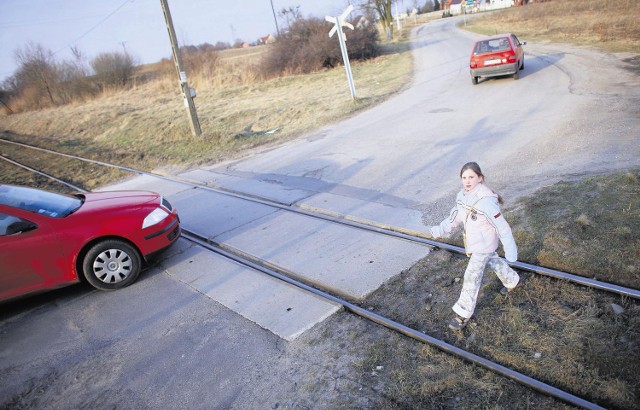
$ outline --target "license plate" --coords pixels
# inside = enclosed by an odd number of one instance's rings
[[[485,67],[487,65],[491,65],[500,64],[501,60],[499,59],[492,59],[490,60],[485,60],[484,63]]]

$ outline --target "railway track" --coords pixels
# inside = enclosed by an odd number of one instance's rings
[[[333,302],[341,305],[348,311],[420,342],[425,343],[503,376],[544,394],[579,407],[591,409],[601,409],[599,405],[480,356],[366,309],[311,284],[292,278],[291,272],[270,262],[216,243],[200,235],[186,227],[183,231],[183,238],[206,249],[249,268],[266,274]],[[434,241],[428,238],[397,228],[385,226],[369,221],[350,220],[348,216],[332,214],[304,209],[287,204],[237,192],[207,186],[172,176],[157,174],[79,157],[6,140],[0,139],[3,142],[17,145],[27,149],[32,149],[96,164],[116,168],[136,174],[149,176],[194,187],[245,200],[251,201],[326,221],[422,244],[429,247],[442,249],[459,254],[464,254],[464,249],[448,244]],[[590,279],[564,272],[520,262],[510,264],[515,268],[626,296],[640,299],[640,291]],[[85,190],[37,169],[2,156],[3,160],[81,191]]]
[[[35,150],[129,172],[133,174],[150,176],[155,178],[209,191],[268,206],[294,213],[380,234],[421,244],[432,248],[445,250],[460,255],[466,255],[464,248],[446,243],[433,240],[421,233],[379,223],[316,209],[307,209],[291,204],[276,201],[237,191],[213,187],[175,176],[159,174],[81,157],[0,138],[0,142],[11,144],[28,149]],[[508,262],[513,268],[558,279],[640,300],[640,290],[605,282],[542,266],[517,261],[515,262]],[[36,169],[20,163],[4,156],[0,156],[0,158],[17,166],[23,167],[31,172],[39,173],[68,186],[73,186],[65,181],[46,174]]]

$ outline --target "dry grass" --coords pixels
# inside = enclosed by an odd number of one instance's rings
[[[542,381],[609,408],[635,408],[640,392],[636,370],[640,364],[640,303],[635,300],[524,272],[520,273],[524,280],[521,287],[506,298],[498,294],[501,285],[493,273],[486,271],[474,319],[464,333],[452,333],[445,326],[452,315],[451,306],[459,296],[461,279],[468,259],[442,251],[436,251],[385,285],[364,303],[376,312]],[[557,268],[640,289],[637,268],[640,264],[640,169],[617,174],[594,176],[575,182],[563,182],[540,190],[531,197],[521,198],[512,210],[505,210],[520,249],[521,261]],[[393,369],[394,375],[387,386],[389,396],[400,398],[408,407],[491,408],[558,408],[563,404],[553,403],[500,380],[429,348],[408,347],[406,352],[389,347],[387,360],[377,360],[380,366]],[[615,314],[613,304],[623,307],[625,313]],[[462,245],[458,237],[453,243]],[[394,380],[403,380],[400,386]]]
[[[542,189],[533,197],[519,200],[515,207],[517,211],[511,214],[512,225],[517,242],[521,244],[520,253],[523,258],[533,263],[638,289],[640,285],[639,269],[640,263],[640,173],[636,170],[614,175],[589,177],[579,185],[568,183],[561,183]]]
[[[240,81],[218,87],[215,78],[202,78],[194,79],[194,85],[200,84],[195,102],[203,133],[200,139],[191,135],[185,110],[175,85],[169,87],[169,81],[162,79],[129,91],[114,92],[96,100],[52,109],[0,117],[0,128],[17,134],[12,139],[119,164],[150,170],[171,164],[185,166],[190,166],[230,159],[258,146],[284,141],[350,115],[385,99],[402,89],[409,80],[412,66],[410,52],[405,48],[401,52],[387,54],[374,60],[352,65],[357,97],[355,101],[351,99],[344,69],[340,68],[307,75],[285,77],[262,82]],[[271,130],[278,130],[272,134],[263,133]]]
[[[569,43],[592,46],[615,52],[625,51],[640,54],[640,9],[635,1],[627,0],[612,2],[603,2],[592,0],[554,0],[541,3],[535,3],[522,7],[516,7],[484,15],[468,20],[466,28],[484,34],[494,34],[502,32],[514,32],[520,38],[528,41]]]
[[[376,312],[435,337],[606,407],[615,408],[634,408],[640,393],[640,384],[635,371],[640,363],[640,305],[637,301],[541,276],[521,272],[524,281],[517,291],[505,298],[499,294],[500,283],[492,272],[486,272],[474,318],[463,334],[449,331],[445,325],[452,316],[451,306],[459,296],[461,284],[453,279],[461,278],[467,263],[466,258],[443,251],[435,251],[410,269],[403,272],[368,298],[365,304]],[[386,393],[396,398],[410,408],[561,408],[562,404],[543,397],[449,356],[429,347],[407,346],[405,351],[380,340],[371,350],[387,348],[387,356],[376,354],[376,363],[394,373],[384,384]],[[616,249],[603,250],[602,254],[592,255],[591,260],[609,257]],[[546,224],[535,229],[551,230],[555,221],[548,220]],[[624,307],[624,314],[615,314],[612,303]],[[574,184],[574,190],[584,189],[588,182]]]

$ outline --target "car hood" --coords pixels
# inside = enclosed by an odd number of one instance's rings
[[[139,207],[146,205],[155,204],[160,205],[159,201],[160,195],[152,192],[142,191],[119,191],[117,192],[95,192],[79,194],[80,198],[84,197],[84,203],[79,210],[84,212],[107,209]]]

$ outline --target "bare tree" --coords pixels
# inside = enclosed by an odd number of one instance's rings
[[[223,50],[231,48],[231,44],[227,42],[218,41],[214,46],[214,49],[219,50]]]
[[[292,24],[302,18],[302,15],[300,11],[300,6],[291,6],[287,8],[281,8],[283,9],[277,13],[281,18],[285,20],[285,27],[288,31]]]
[[[57,67],[53,56],[53,52],[44,48],[42,45],[29,42],[24,48],[20,48],[14,51],[15,61],[18,63],[19,67],[14,77],[13,85],[16,93],[30,95],[32,102],[37,108],[42,106],[42,98],[48,99],[49,103],[53,105],[57,104],[54,98],[54,87],[58,81],[59,71]]]
[[[0,108],[1,108],[8,114],[13,114],[13,111],[9,105],[8,102],[11,98],[11,93],[2,89],[0,89]]]
[[[393,37],[393,22],[392,5],[394,2],[394,0],[365,0],[360,3],[360,7],[366,10],[375,10],[384,28],[387,33],[387,38],[389,39]]]
[[[59,92],[64,102],[69,102],[74,99],[78,98],[83,99],[96,93],[96,89],[89,77],[90,70],[87,64],[86,56],[78,47],[72,47],[71,52],[73,56],[73,60],[66,60],[59,64],[59,82],[58,86]]]
[[[132,56],[125,52],[112,52],[108,53],[102,53],[95,57],[90,63],[95,73],[96,79],[102,89],[110,87],[124,87],[130,81],[135,69],[135,64]]]

